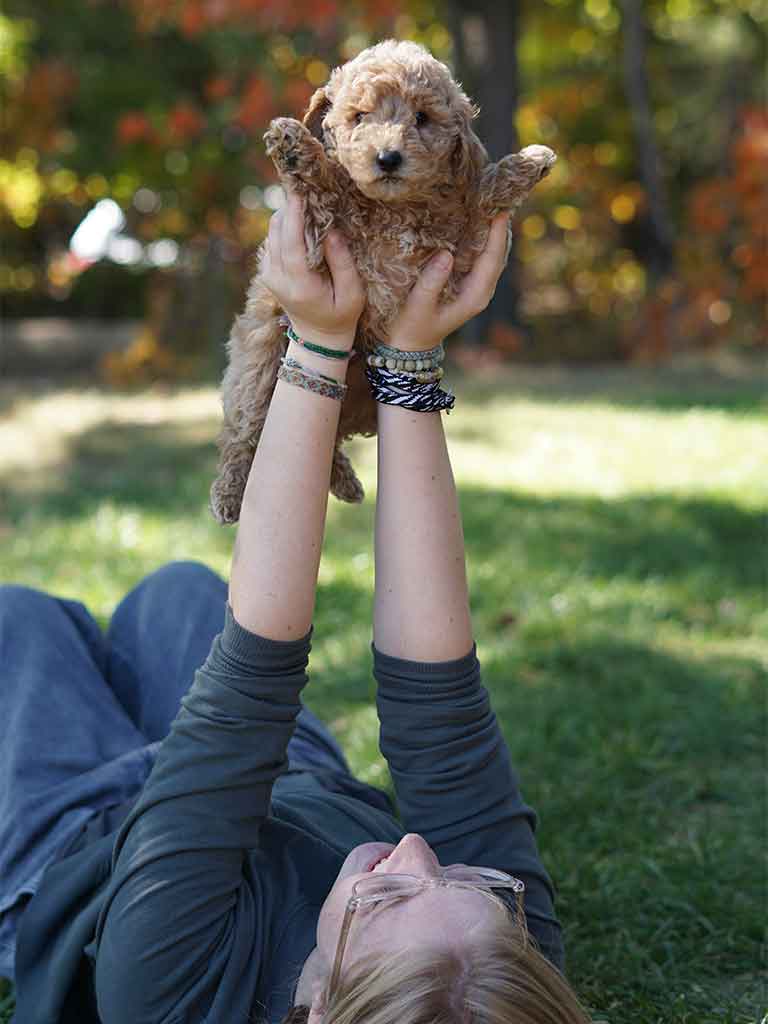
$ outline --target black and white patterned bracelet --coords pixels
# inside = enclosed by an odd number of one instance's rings
[[[448,414],[455,404],[455,397],[452,393],[441,390],[438,381],[426,383],[415,382],[413,377],[391,370],[365,365],[365,373],[375,400],[383,404],[394,405],[418,411],[432,412],[445,410]]]

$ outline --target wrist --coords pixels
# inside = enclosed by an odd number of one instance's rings
[[[325,357],[309,350],[294,341],[290,341],[286,353],[308,368],[332,377],[342,383],[345,381],[349,362],[349,358],[342,359]],[[300,337],[305,337],[309,341],[315,341],[315,338],[302,335],[297,331]],[[324,344],[318,340],[317,344]]]
[[[321,346],[333,349],[337,351],[350,351],[353,346],[356,334],[355,327],[341,329],[334,331],[316,327],[297,318],[289,317],[291,325],[295,333],[301,338]]]
[[[404,337],[394,333],[389,339],[384,342],[389,347],[403,351],[414,352],[426,352],[442,344],[444,338],[430,338],[419,335],[412,334],[408,337]]]

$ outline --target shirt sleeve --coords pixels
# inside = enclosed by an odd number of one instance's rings
[[[138,800],[120,830],[115,843],[110,882],[96,930],[95,986],[100,1017],[111,1024],[148,1024],[205,1019],[221,985],[236,993],[239,971],[251,970],[242,952],[258,948],[261,928],[258,895],[247,867],[247,850],[258,848],[261,825],[268,813],[273,783],[287,765],[286,748],[300,710],[313,629],[298,640],[276,641],[242,629],[227,605],[223,631],[215,639],[205,664],[197,671]]]
[[[542,863],[535,840],[536,814],[523,800],[508,749],[482,680],[475,643],[469,654],[447,662],[418,662],[386,655],[372,645],[380,727],[380,747],[392,774],[401,820],[406,830],[420,834],[434,849],[442,864],[462,863],[495,868],[519,877],[526,884],[525,909],[529,931],[544,955],[562,971],[565,965],[561,930],[553,909],[554,895],[552,882]]]

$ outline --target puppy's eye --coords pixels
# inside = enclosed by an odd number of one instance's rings
[[[359,125],[366,116],[366,112],[360,112],[356,113],[353,118],[354,124]]]
[[[428,123],[429,119],[428,115],[422,111],[418,111],[415,116],[415,122],[417,127],[421,127]]]

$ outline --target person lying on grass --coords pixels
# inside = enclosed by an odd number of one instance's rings
[[[296,332],[286,351],[292,373],[278,380],[247,484],[228,584],[200,564],[171,563],[146,578],[119,604],[105,639],[83,606],[22,588],[5,588],[0,609],[9,698],[0,720],[16,759],[3,778],[1,807],[19,824],[15,847],[1,856],[28,868],[26,881],[5,890],[6,924],[16,921],[17,1024],[49,1020],[124,1024],[278,1022],[346,1024],[576,1024],[587,1019],[563,974],[564,954],[551,883],[536,848],[534,813],[524,800],[480,672],[470,615],[460,511],[435,388],[416,392],[403,374],[377,377],[378,449],[372,654],[383,752],[392,775],[398,812],[385,792],[356,780],[329,729],[303,706],[334,440],[363,291],[343,238],[332,233],[326,243],[328,275],[307,269],[300,199],[292,194],[271,220],[262,271]],[[507,225],[501,215],[455,303],[440,306],[438,297],[450,267],[437,256],[426,266],[385,343],[408,353],[441,350],[443,339],[488,303],[504,265]],[[30,788],[16,788],[25,762],[37,779],[34,815]]]

